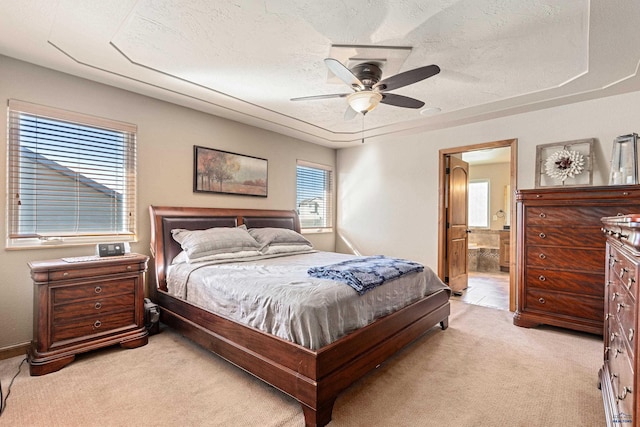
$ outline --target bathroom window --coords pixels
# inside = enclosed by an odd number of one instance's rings
[[[489,201],[490,191],[489,180],[472,180],[469,182],[468,193],[468,223],[469,227],[485,228],[489,228],[490,225],[489,220]]]

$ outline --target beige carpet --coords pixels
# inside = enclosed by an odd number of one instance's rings
[[[594,336],[551,328],[526,329],[513,326],[510,312],[453,301],[449,330],[434,329],[396,357],[349,388],[336,401],[331,426],[595,426],[604,426],[604,411],[596,379],[602,356],[602,341]],[[26,363],[13,385],[6,410],[0,419],[0,426],[130,426],[137,425],[197,426],[304,426],[302,410],[297,402],[170,331],[151,336],[148,346],[130,350],[113,348],[79,356],[76,361],[60,371],[41,377],[29,377]],[[22,357],[0,361],[0,378],[4,393]]]

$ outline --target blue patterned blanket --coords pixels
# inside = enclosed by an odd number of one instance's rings
[[[419,272],[424,270],[424,266],[418,263],[402,259],[394,258],[390,258],[380,255],[349,260],[327,266],[313,267],[308,270],[308,274],[312,277],[330,279],[345,282],[354,289],[361,295],[389,280],[411,273]]]

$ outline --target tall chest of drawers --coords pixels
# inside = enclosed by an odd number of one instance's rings
[[[604,230],[607,236],[606,261],[604,345],[604,363],[600,373],[600,386],[602,391],[607,422],[607,426],[640,426],[640,398],[638,394],[639,371],[638,319],[639,315],[638,294],[638,284],[640,268],[640,213],[621,217],[603,218]]]
[[[517,191],[518,275],[517,308],[514,318],[514,325],[529,327],[545,324],[599,334],[603,333],[605,239],[601,231],[601,218],[640,212],[640,185],[627,186],[575,187],[523,190]]]
[[[147,268],[148,256],[133,254],[128,256],[99,259],[92,261],[70,262],[63,259],[29,262],[34,283],[34,336],[28,355],[31,375],[42,375],[59,370],[74,360],[76,354],[116,344],[126,348],[132,348],[147,344],[148,334],[144,324],[144,274]]]

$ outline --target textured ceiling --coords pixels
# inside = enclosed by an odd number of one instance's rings
[[[441,0],[437,1],[249,0],[223,1],[195,0],[120,0],[100,1],[72,0],[0,1],[0,54],[13,57],[331,147],[342,147],[358,143],[363,133],[368,138],[391,138],[396,134],[444,127],[632,90],[640,90],[637,68],[640,57],[640,2],[616,0]],[[322,59],[331,56],[348,65],[367,58],[383,61],[383,77],[433,63],[441,67],[441,74],[392,92],[425,101],[425,111],[381,105],[364,117],[346,121],[342,118],[347,105],[344,98],[291,102],[292,97],[350,92],[349,88],[328,71]],[[360,48],[339,48],[335,45],[354,45]]]

